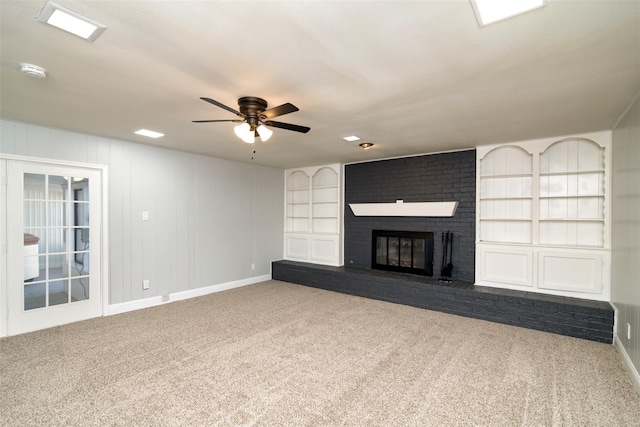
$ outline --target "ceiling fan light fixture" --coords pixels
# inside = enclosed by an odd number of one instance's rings
[[[195,123],[216,122],[244,122],[234,127],[234,134],[247,143],[254,143],[256,138],[266,141],[272,136],[273,132],[269,127],[274,127],[296,132],[305,133],[310,131],[309,127],[275,121],[271,120],[272,118],[298,111],[300,110],[291,103],[286,103],[273,108],[267,109],[268,104],[264,99],[251,96],[238,98],[239,111],[236,110],[210,98],[202,97],[200,99],[235,114],[240,119],[234,119],[194,120]]]
[[[246,136],[250,131],[250,125],[246,122],[241,124],[234,127],[234,132],[240,139],[244,139]]]
[[[234,133],[242,140],[247,143],[255,143],[255,135],[251,128],[250,124],[245,122],[239,125],[235,126]]]
[[[258,126],[257,131],[262,141],[265,142],[273,135],[273,131],[263,125],[259,125],[261,126]]]

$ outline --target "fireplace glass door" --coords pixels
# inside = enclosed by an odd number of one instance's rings
[[[373,230],[373,237],[372,260],[372,268],[385,270],[406,272],[425,275],[432,275],[433,265],[433,233],[426,232],[391,231]]]

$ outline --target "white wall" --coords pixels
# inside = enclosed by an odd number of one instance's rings
[[[0,119],[0,153],[108,165],[109,195],[109,304],[117,304],[159,296],[164,292],[172,293],[248,279],[271,274],[271,261],[281,259],[283,251],[282,245],[284,192],[283,170],[181,152]],[[142,279],[150,279],[150,290],[142,290]],[[142,221],[142,211],[149,211],[149,221]]]
[[[640,392],[640,378],[637,373],[640,369],[640,99],[636,98],[635,102],[623,117],[613,131],[613,155],[612,258],[612,302],[617,310],[616,343],[621,349],[627,363],[631,368],[638,391]],[[631,339],[627,338],[627,322],[631,327]]]

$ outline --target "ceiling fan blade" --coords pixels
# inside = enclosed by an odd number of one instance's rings
[[[199,98],[214,105],[224,109],[235,114],[240,117],[244,119],[245,118],[244,114],[243,114],[238,111],[219,102],[209,98],[203,97]]]
[[[293,124],[285,123],[274,121],[267,121],[263,123],[265,124],[265,125],[297,132],[305,133],[309,132],[310,128],[308,127]]]
[[[243,122],[243,120],[240,120],[234,119],[232,120],[194,120],[191,122],[195,123],[199,123],[216,122]]]
[[[261,115],[261,119],[268,119],[294,112],[299,111],[297,107],[290,103],[286,103],[279,106],[270,109],[265,111]]]

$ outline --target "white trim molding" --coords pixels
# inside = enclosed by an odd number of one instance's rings
[[[623,364],[629,373],[636,392],[640,395],[640,374],[633,364],[624,346],[619,338],[617,334],[614,334],[614,344],[620,355],[622,360]]]
[[[188,290],[169,294],[167,299],[159,296],[109,305],[105,313],[105,316],[120,314],[141,309],[149,308],[169,303],[188,299],[207,295],[232,289],[250,285],[266,281],[271,280],[271,274],[258,276],[245,279]]]

